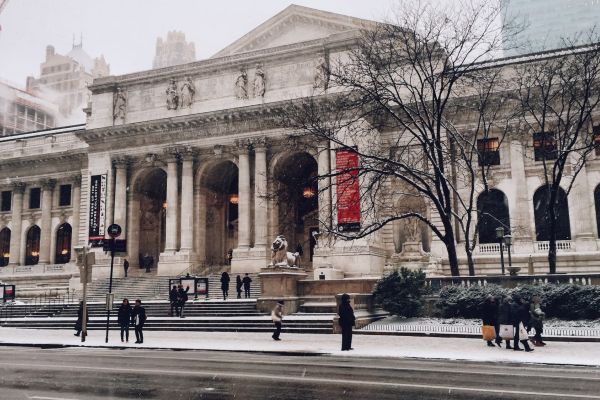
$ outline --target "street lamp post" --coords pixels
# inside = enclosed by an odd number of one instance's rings
[[[504,236],[504,243],[506,244],[508,257],[508,261],[509,269],[512,267],[511,252],[512,240],[512,236],[509,234],[508,234]]]
[[[501,271],[502,275],[505,275],[505,269],[503,251],[504,233],[504,229],[503,227],[499,227],[495,229],[496,233],[496,238],[498,239],[500,247],[500,251]]]

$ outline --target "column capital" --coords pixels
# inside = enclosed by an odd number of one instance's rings
[[[174,163],[178,162],[181,158],[185,150],[185,146],[180,146],[174,145],[176,146],[169,146],[165,148],[163,153],[165,162],[170,163]]]
[[[131,160],[130,157],[126,156],[117,156],[119,157],[115,157],[112,161],[113,166],[118,169],[122,169],[120,168],[126,169],[131,164]]]
[[[238,154],[248,154],[252,147],[250,140],[246,139],[239,139],[235,141],[235,146],[237,149]]]
[[[82,177],[79,173],[78,175],[74,175],[71,179],[73,181],[73,185],[76,186],[80,186],[82,181]]]
[[[270,146],[270,142],[268,141],[266,137],[262,136],[263,137],[258,137],[250,139],[250,144],[255,151],[256,152],[266,152]]]
[[[181,150],[180,155],[180,157],[182,161],[194,161],[194,160],[198,153],[197,149],[191,146],[186,146]]]
[[[27,185],[23,182],[19,182],[21,181],[17,182],[13,182],[12,185],[12,189],[14,193],[23,194],[25,190],[26,186]]]
[[[40,182],[40,184],[42,188],[44,191],[49,190],[53,190],[56,185],[56,179],[42,179]]]
[[[327,141],[319,141],[316,145],[319,152],[324,150],[329,149],[329,142]]]

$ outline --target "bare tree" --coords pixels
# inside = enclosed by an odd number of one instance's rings
[[[353,239],[370,235],[392,221],[408,219],[422,221],[445,246],[452,275],[459,275],[457,242],[464,239],[470,274],[475,274],[472,254],[476,241],[476,228],[473,217],[477,193],[487,189],[487,168],[478,165],[484,155],[477,143],[493,134],[503,138],[507,127],[502,96],[504,80],[498,69],[481,65],[495,56],[502,45],[502,33],[515,31],[513,27],[499,25],[501,6],[479,1],[464,1],[445,9],[436,8],[427,3],[401,2],[395,22],[378,25],[361,33],[355,46],[346,54],[329,62],[329,94],[295,101],[288,107],[284,117],[287,126],[304,132],[312,138],[327,141],[337,148],[356,151],[360,160],[360,166],[335,171],[319,179],[331,179],[337,189],[348,180],[360,180],[361,226],[356,232],[340,232],[334,229],[334,234],[345,239]],[[430,211],[398,209],[391,201],[403,196],[424,198]]]
[[[529,152],[541,166],[541,177],[547,191],[544,201],[536,205],[545,211],[544,220],[547,235],[543,239],[549,241],[548,263],[550,273],[556,273],[557,232],[559,227],[561,197],[568,197],[579,174],[598,143],[592,131],[596,111],[600,101],[600,43],[583,46],[572,47],[546,54],[531,55],[530,59],[515,68],[517,89],[516,93],[521,112],[520,118],[524,131],[531,135],[526,141],[527,147],[534,150]]]

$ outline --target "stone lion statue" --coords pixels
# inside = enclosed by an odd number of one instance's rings
[[[285,267],[297,267],[299,259],[299,253],[292,253],[287,251],[288,245],[286,238],[282,235],[278,235],[271,245],[271,262],[270,266]]]

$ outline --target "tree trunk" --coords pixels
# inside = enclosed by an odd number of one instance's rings
[[[549,274],[556,274],[556,255],[557,251],[556,244],[556,221],[555,216],[554,207],[552,207],[552,211],[550,211],[550,216],[551,220],[550,223],[549,246],[548,254],[549,270]]]
[[[457,256],[456,245],[453,234],[452,230],[447,230],[444,238],[444,242],[447,250],[448,255],[448,259],[451,273],[452,276],[460,276],[458,260]]]
[[[474,276],[475,274],[475,267],[474,265],[473,254],[469,244],[469,241],[465,241],[465,248],[467,259],[468,266],[469,276]]]

